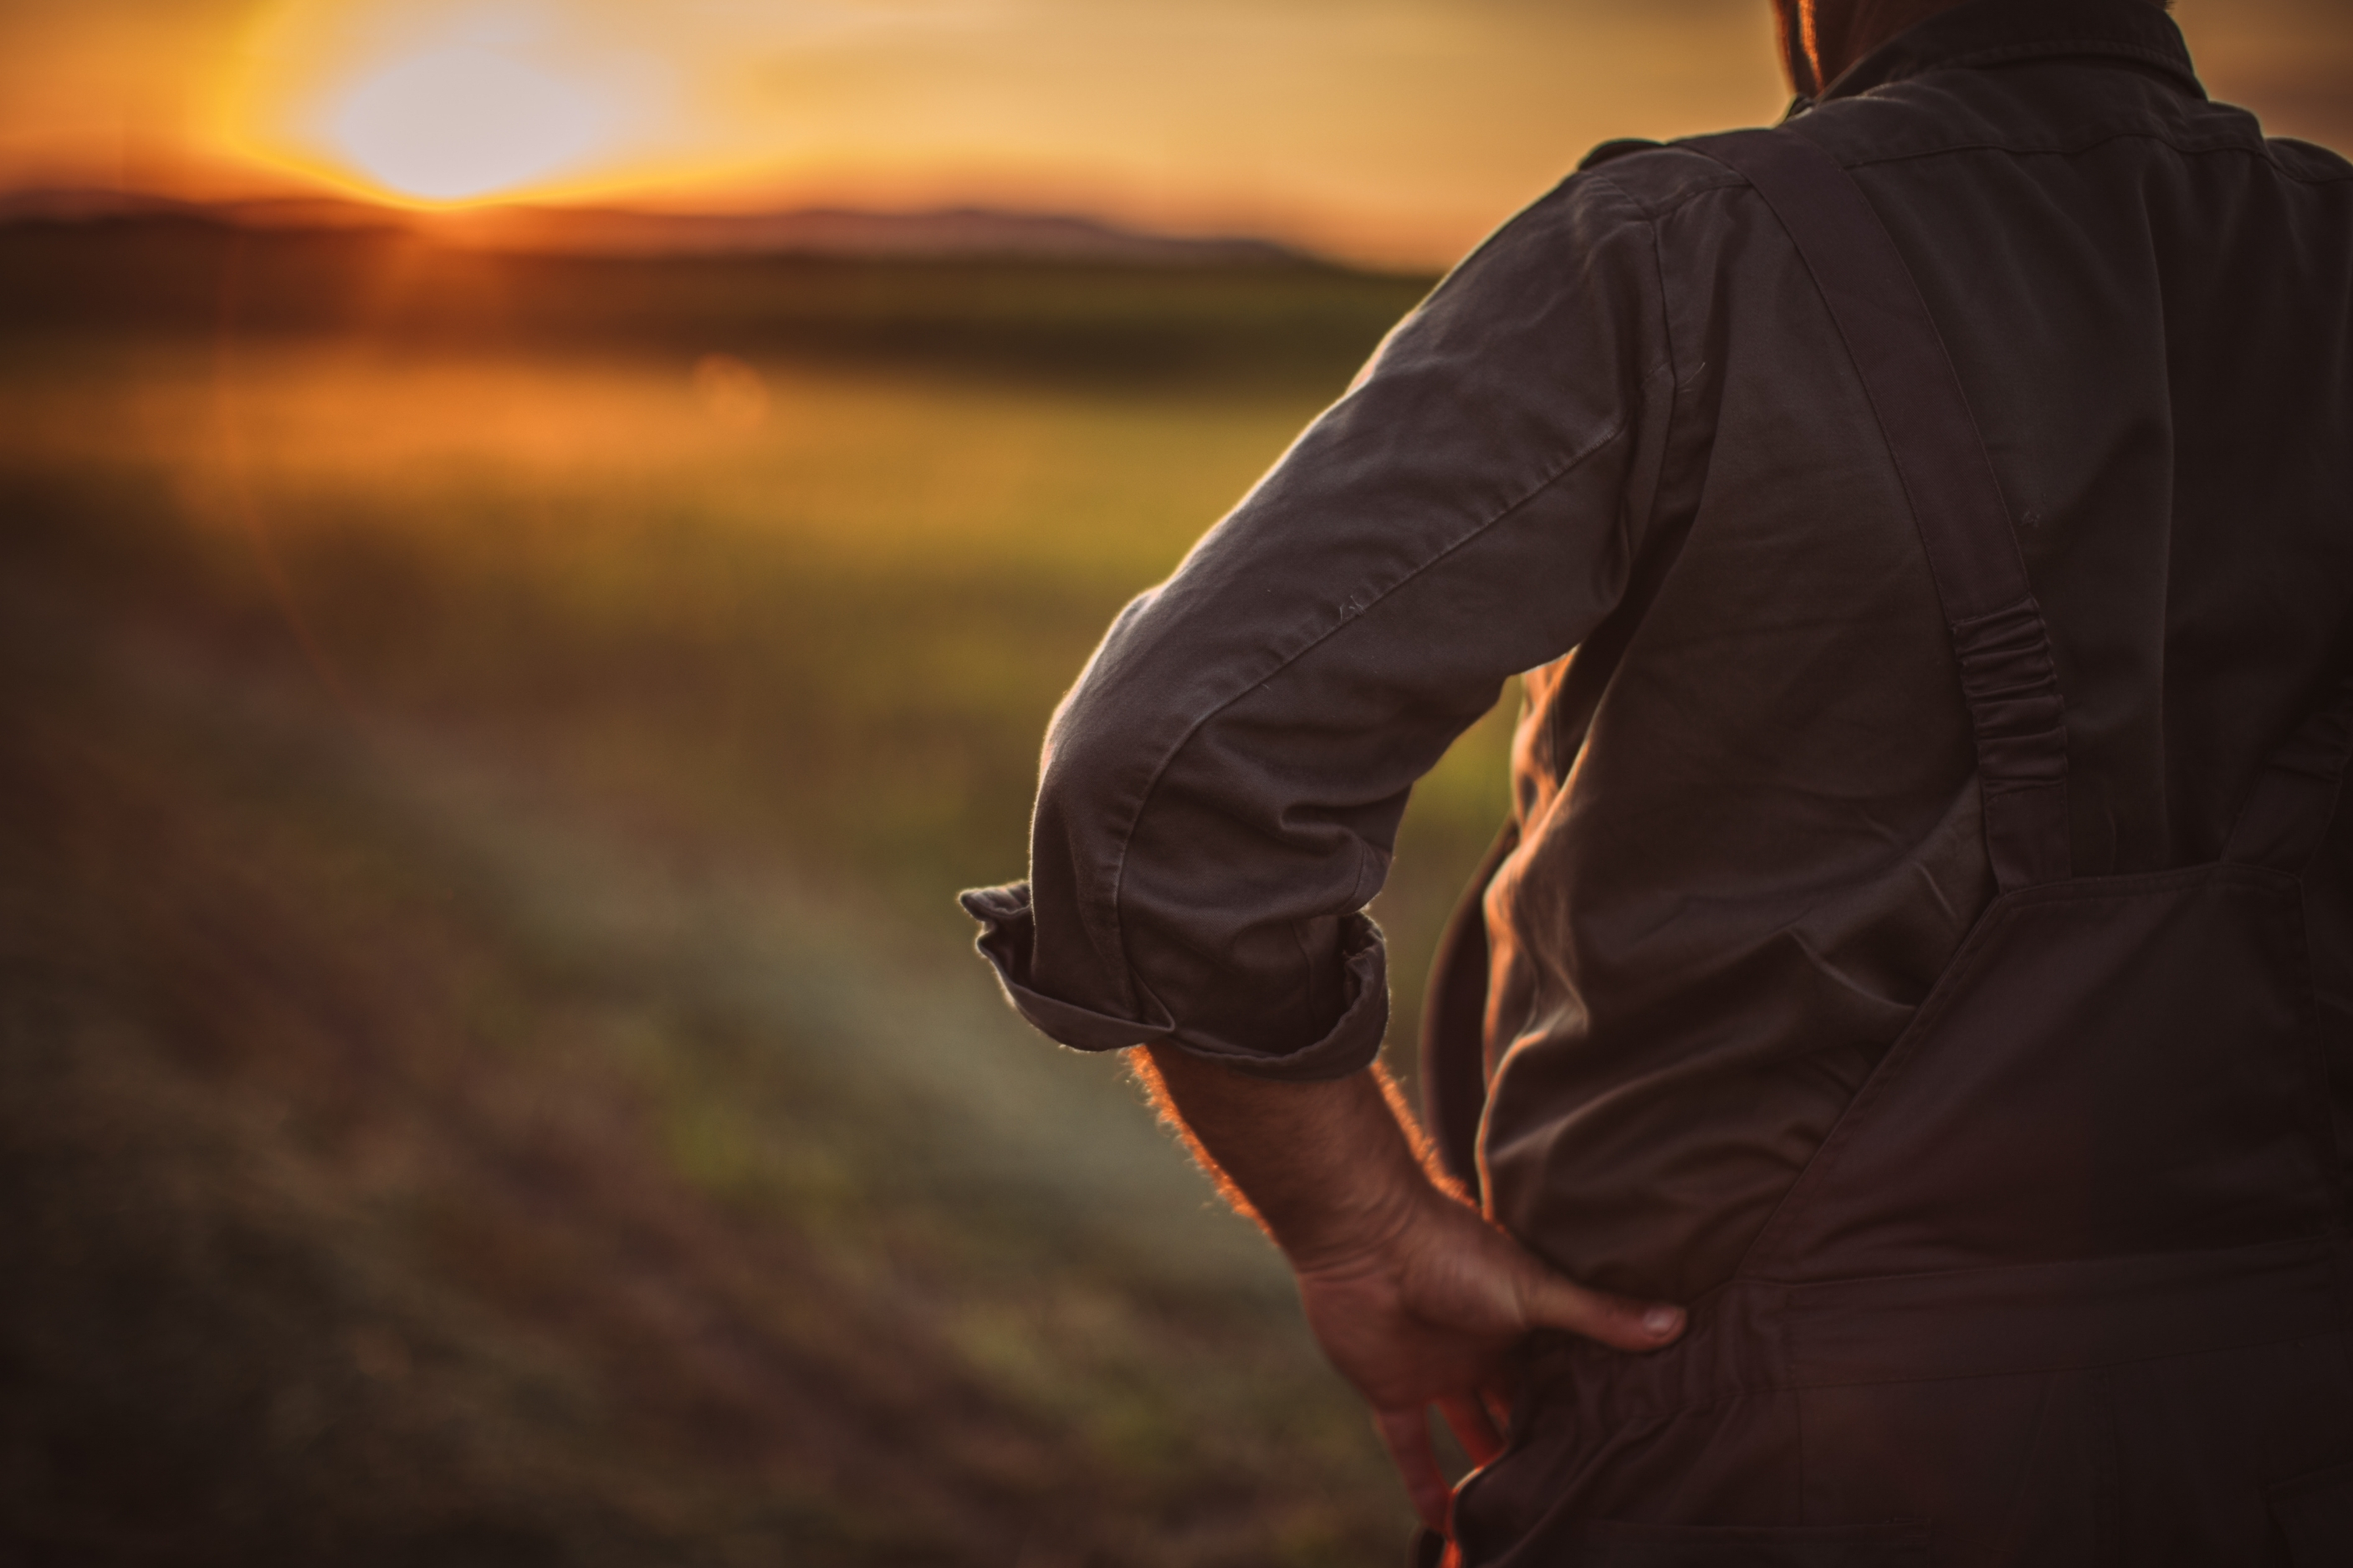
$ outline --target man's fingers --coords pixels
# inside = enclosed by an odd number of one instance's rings
[[[1418,1407],[1410,1410],[1376,1410],[1376,1424],[1403,1480],[1418,1518],[1427,1527],[1442,1535],[1447,1530],[1451,1491],[1439,1467],[1425,1410]]]
[[[1440,1407],[1449,1426],[1474,1465],[1482,1467],[1492,1462],[1503,1452],[1504,1439],[1497,1424],[1482,1401],[1474,1394],[1440,1399]]]
[[[1686,1327],[1686,1315],[1681,1308],[1666,1303],[1644,1302],[1586,1289],[1547,1270],[1535,1275],[1524,1288],[1523,1310],[1529,1328],[1563,1330],[1630,1352],[1655,1350],[1673,1342]]]

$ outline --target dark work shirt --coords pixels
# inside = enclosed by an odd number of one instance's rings
[[[1492,1211],[1559,1268],[1608,1288],[1689,1298],[1724,1280],[1993,895],[1968,721],[1922,543],[1854,369],[1788,235],[1738,174],[1690,149],[1611,144],[1466,259],[1175,575],[1121,615],[1051,727],[1026,883],[967,896],[1014,1004],[1046,1034],[1085,1049],[1162,1041],[1276,1079],[1345,1075],[1376,1054],[1388,1009],[1380,936],[1360,911],[1381,885],[1409,788],[1514,673],[1529,672],[1514,758],[1519,846],[1490,888],[1489,1050],[1498,1062],[1482,1152]],[[1920,26],[1865,60],[1794,122],[1853,172],[1916,275],[1976,412],[2053,636],[2066,716],[2076,875],[2151,871],[2214,858],[2261,763],[2353,655],[2353,167],[2204,99],[2172,22],[2144,0],[1979,0]],[[2348,1048],[2353,845],[2343,826],[2309,895],[2325,1023]]]

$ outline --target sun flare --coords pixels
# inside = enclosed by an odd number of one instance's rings
[[[481,46],[459,45],[415,55],[378,69],[355,84],[333,111],[329,124],[334,143],[359,169],[394,193],[427,201],[465,201],[522,186],[576,165],[608,143],[618,115],[590,86],[565,79],[505,53]]]

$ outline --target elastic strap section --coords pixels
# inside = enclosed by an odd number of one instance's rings
[[[2004,499],[1948,353],[1903,257],[1861,189],[1829,153],[1794,129],[1708,136],[1684,143],[1743,174],[1773,208],[1816,281],[1864,384],[1911,505],[1953,641],[1976,741],[1988,847],[1998,882],[2004,891],[2069,877],[2064,708],[2045,625],[2031,589]]]

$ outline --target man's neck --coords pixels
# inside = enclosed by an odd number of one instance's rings
[[[1837,80],[1848,68],[1895,37],[1936,15],[1957,7],[1968,0],[1802,0],[1799,36],[1788,43],[1802,49],[1804,59],[1791,61],[1800,89],[1817,92]],[[1812,82],[1805,83],[1798,68],[1800,64],[1811,72]]]

